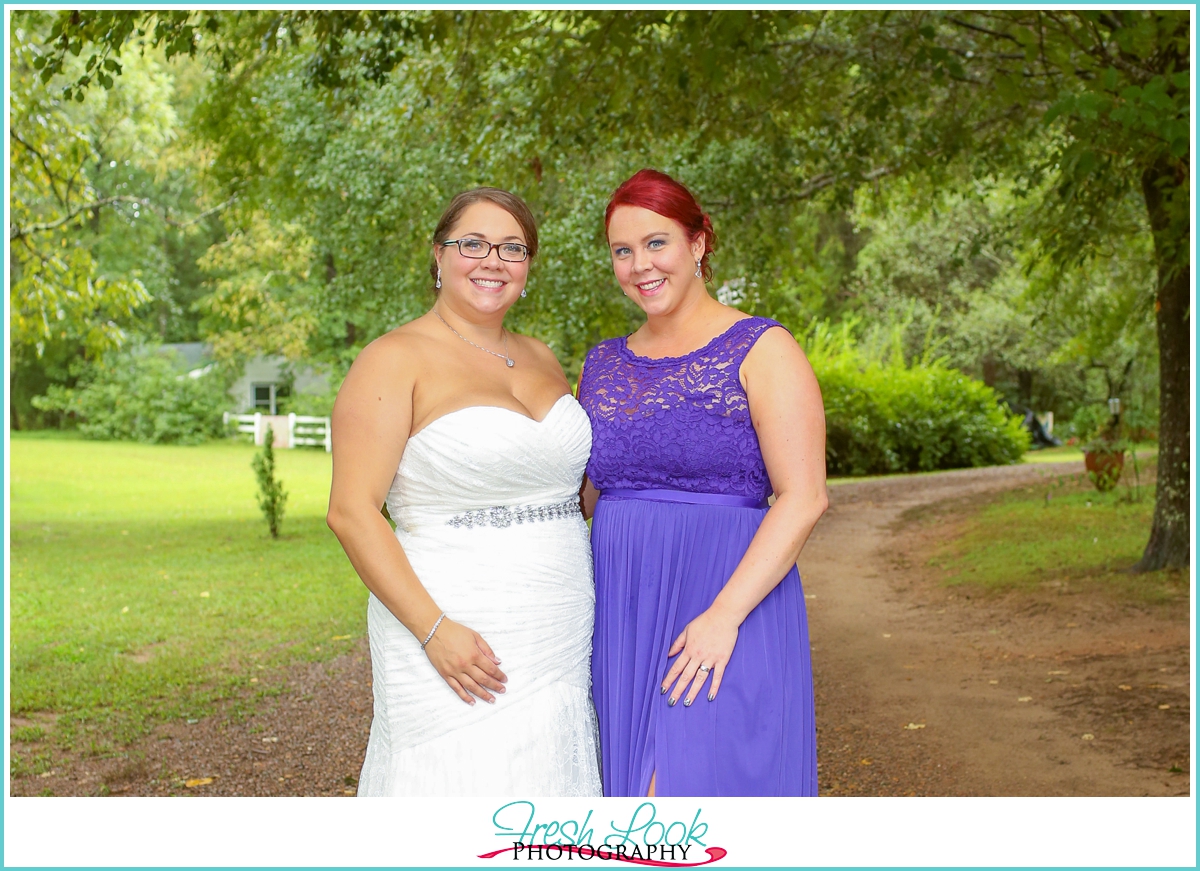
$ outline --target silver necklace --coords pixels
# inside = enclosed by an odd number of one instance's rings
[[[508,355],[507,340],[506,332],[502,329],[502,339],[504,346],[505,353],[501,354],[479,345],[468,339],[452,327],[440,314],[435,307],[433,312],[441,322],[457,336],[464,341],[476,348],[494,356],[505,360],[507,367],[511,368],[515,366],[515,361]]]

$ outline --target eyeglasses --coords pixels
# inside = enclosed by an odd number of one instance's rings
[[[524,245],[518,243],[506,242],[493,244],[480,239],[467,239],[449,240],[441,242],[443,246],[456,245],[462,256],[472,259],[486,259],[494,248],[502,261],[511,262],[522,262],[528,259],[529,249]]]

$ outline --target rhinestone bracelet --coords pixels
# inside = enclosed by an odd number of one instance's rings
[[[426,646],[432,639],[434,635],[446,616],[445,612],[442,612],[430,631],[425,640],[421,642],[421,647],[423,651],[426,647]]]
[[[569,518],[579,514],[579,504],[577,498],[552,505],[529,507],[518,507],[496,506],[460,513],[447,520],[448,525],[458,528],[462,527],[489,526],[501,528],[508,527],[514,523],[518,524]]]

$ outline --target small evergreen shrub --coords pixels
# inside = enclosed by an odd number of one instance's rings
[[[860,475],[923,471],[1015,463],[1028,448],[1029,438],[1020,418],[1006,410],[993,389],[937,360],[905,361],[899,352],[876,356],[854,344],[846,329],[838,336],[822,323],[807,336],[808,354],[822,391],[826,413],[828,473],[832,475]]]
[[[189,376],[182,358],[155,346],[144,346],[115,353],[91,365],[74,388],[51,385],[44,397],[34,397],[33,403],[38,409],[61,412],[73,418],[84,438],[108,440],[130,440],[148,443],[196,444],[223,434],[222,414],[230,405],[225,375],[215,365],[196,377]]]
[[[275,463],[273,443],[274,437],[273,427],[267,425],[262,451],[253,458],[252,466],[257,479],[259,490],[257,500],[267,522],[272,538],[277,538],[284,514],[287,494],[282,485],[275,477]]]

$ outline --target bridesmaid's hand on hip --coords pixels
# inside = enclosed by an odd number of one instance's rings
[[[731,656],[737,640],[740,621],[711,607],[690,622],[668,650],[668,657],[679,655],[659,687],[664,694],[670,692],[668,703],[673,706],[682,695],[684,706],[690,706],[700,693],[711,675],[712,683],[707,695],[709,701],[714,700],[719,689],[725,668]]]
[[[500,660],[478,632],[446,618],[425,647],[427,657],[454,692],[467,704],[475,705],[475,696],[493,704],[496,699],[488,690],[498,693],[505,692],[506,675],[499,669]]]

